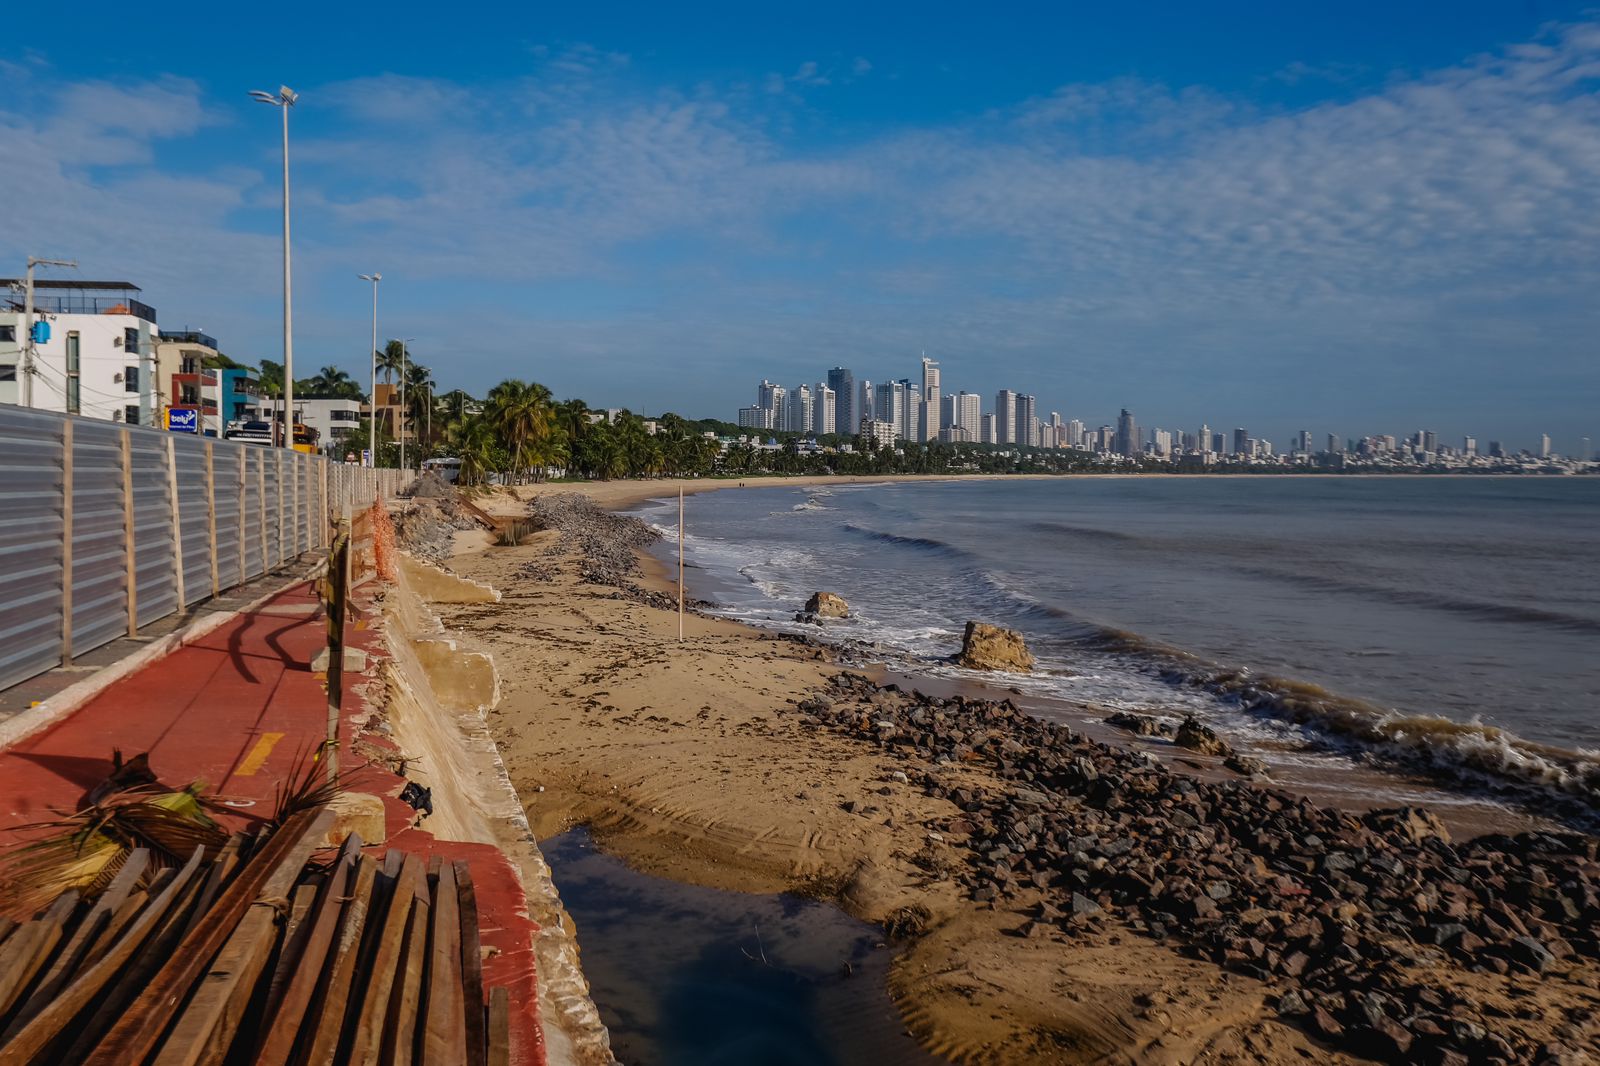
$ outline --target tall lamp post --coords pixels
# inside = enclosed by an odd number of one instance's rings
[[[370,463],[372,467],[377,467],[376,395],[377,354],[376,349],[378,284],[382,279],[381,273],[358,275],[362,280],[371,282],[373,297],[371,348],[371,389],[369,409],[369,441]]]
[[[276,94],[254,89],[250,94],[256,101],[280,108],[282,115],[283,170],[283,313],[284,386],[285,447],[294,449],[292,316],[290,226],[290,204],[288,114],[299,95],[286,86],[281,86]]]

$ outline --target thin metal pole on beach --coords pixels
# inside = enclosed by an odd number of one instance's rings
[[[683,486],[678,484],[678,640],[683,640]]]

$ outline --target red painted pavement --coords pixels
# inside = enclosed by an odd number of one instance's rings
[[[145,751],[158,780],[175,787],[203,781],[206,795],[228,806],[221,820],[232,829],[245,829],[270,816],[276,790],[297,762],[322,742],[326,727],[326,681],[308,666],[326,643],[325,625],[311,585],[302,583],[113,685],[56,726],[0,753],[0,847],[24,838],[27,825],[76,809],[89,791],[111,773],[113,748],[129,757]],[[538,1015],[532,939],[538,928],[528,915],[518,874],[501,851],[488,845],[439,841],[410,824],[416,813],[396,797],[405,780],[369,766],[351,775],[350,787],[384,797],[389,840],[372,844],[470,862],[479,906],[483,944],[491,950],[484,964],[486,988],[507,986],[512,1004],[513,1061],[529,1066],[543,1066],[546,1056]],[[359,675],[345,676],[340,754],[347,773],[352,769],[349,743],[354,726],[367,712],[355,688],[366,679]],[[354,600],[364,622],[347,629],[347,642],[376,658],[382,643],[364,621],[372,618],[370,596],[358,590]],[[283,734],[255,770],[246,763],[265,735]]]

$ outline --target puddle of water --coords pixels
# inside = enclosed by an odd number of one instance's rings
[[[752,895],[690,886],[641,874],[599,851],[580,828],[540,843],[564,902],[576,924],[584,972],[619,1062],[657,1066],[935,1066],[945,1061],[925,1053],[906,1032],[885,986],[890,954],[877,930],[831,906],[787,895]]]
[[[539,530],[538,524],[531,519],[517,517],[505,516],[496,519],[496,546],[517,546],[526,537]]]

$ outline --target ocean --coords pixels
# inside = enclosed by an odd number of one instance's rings
[[[1094,716],[1114,708],[1204,719],[1277,765],[1393,765],[1523,801],[1552,797],[1581,812],[1600,809],[1600,478],[1258,477],[1079,478],[878,483],[806,488],[765,485],[692,496],[686,523],[689,591],[731,618],[798,632],[793,615],[813,591],[832,590],[849,601],[852,617],[825,630],[862,661],[885,658],[957,680],[967,674],[949,664],[969,618],[1022,630],[1040,662],[1034,675],[1004,677],[1028,696],[1084,707]],[[675,538],[676,499],[645,505],[639,515]]]

